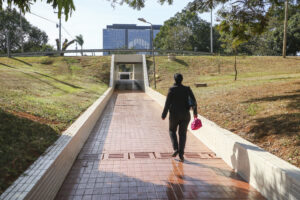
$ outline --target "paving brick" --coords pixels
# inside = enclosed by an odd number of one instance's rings
[[[70,199],[74,198],[87,199],[206,199],[228,199],[232,198],[253,199],[265,199],[220,159],[215,158],[215,154],[189,132],[187,138],[186,151],[191,156],[186,156],[185,163],[179,162],[178,158],[171,158],[172,148],[168,131],[168,120],[161,120],[161,107],[142,92],[120,92],[115,93],[103,114],[99,119],[80,153],[56,198]],[[111,159],[108,154],[112,154]]]

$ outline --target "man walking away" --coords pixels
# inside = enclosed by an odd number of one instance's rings
[[[186,140],[187,127],[189,123],[190,119],[190,114],[189,112],[191,105],[193,108],[194,117],[197,117],[197,105],[196,100],[192,91],[189,87],[182,85],[183,76],[177,72],[174,76],[175,84],[169,89],[162,116],[163,121],[166,117],[169,110],[169,132],[173,147],[174,151],[172,157],[176,157],[178,153],[181,162],[185,161],[184,160],[184,151]],[[178,136],[179,134],[179,145],[178,143],[177,134],[176,136],[177,127],[179,127]]]

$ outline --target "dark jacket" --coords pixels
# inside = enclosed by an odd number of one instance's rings
[[[169,89],[164,109],[162,114],[162,118],[166,118],[168,111],[170,112],[170,116],[184,116],[188,113],[190,109],[188,97],[190,96],[191,99],[195,101],[196,106],[193,107],[194,116],[195,115],[197,115],[197,105],[196,100],[192,91],[190,88],[181,84],[175,84],[170,88]]]

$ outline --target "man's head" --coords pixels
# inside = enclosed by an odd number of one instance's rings
[[[174,79],[176,84],[181,84],[183,79],[183,78],[182,74],[178,73],[177,73],[175,74],[174,75]]]

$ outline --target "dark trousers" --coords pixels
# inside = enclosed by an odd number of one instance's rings
[[[169,122],[169,132],[170,136],[174,151],[178,151],[180,155],[183,155],[186,142],[186,137],[187,129],[190,119],[190,113],[186,113],[186,114],[178,116],[176,116],[170,115]],[[178,134],[179,136],[179,143],[178,145],[177,133],[176,135],[177,129],[178,126],[179,128]]]

